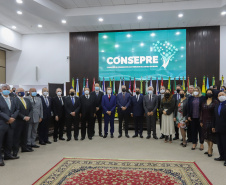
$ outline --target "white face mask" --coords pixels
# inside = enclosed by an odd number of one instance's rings
[[[166,90],[162,89],[160,91],[161,94],[165,93],[165,91]]]
[[[107,94],[111,94],[111,90],[107,90]]]
[[[60,96],[62,95],[62,92],[57,92],[57,95]]]
[[[152,95],[154,93],[152,92],[154,91],[150,90],[147,92]]]
[[[194,94],[196,96],[200,93],[196,91],[192,94]]]
[[[87,91],[86,89],[85,94],[88,95],[89,93],[88,89]]]
[[[221,96],[218,98],[220,102],[222,102],[226,100],[226,96]]]
[[[48,96],[48,92],[43,92],[44,97],[45,96]]]

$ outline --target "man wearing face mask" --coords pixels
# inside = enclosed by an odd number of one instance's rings
[[[215,121],[213,125],[212,131],[215,133],[216,131],[217,140],[217,144],[220,157],[219,158],[215,158],[214,160],[219,161],[225,161],[224,164],[225,167],[226,165],[226,95],[224,92],[220,92],[218,95],[218,98],[220,102],[219,104],[215,106]]]
[[[79,132],[79,121],[80,103],[79,98],[75,96],[75,91],[74,89],[70,89],[69,92],[69,97],[68,95],[65,99],[65,114],[66,118],[67,136],[67,141],[69,141],[71,140],[71,136],[72,124],[74,127],[74,138],[77,142],[78,138]]]
[[[24,99],[25,93],[23,88],[18,88],[17,91],[17,97],[15,98],[15,102],[16,100],[19,111],[18,116],[15,122],[15,126],[14,130],[17,130],[14,132],[13,145],[13,156],[17,156],[19,151],[20,145],[22,150],[22,152],[32,152],[33,150],[32,148],[28,147],[27,146],[28,127],[30,118],[32,117],[32,106],[29,100],[25,98]]]
[[[52,104],[51,99],[48,95],[48,90],[45,86],[42,90],[42,96],[40,96],[41,100],[42,100],[43,112],[43,118],[39,125],[38,129],[39,137],[39,144],[43,145],[50,144],[52,144],[51,143],[48,138],[49,124],[51,118]]]
[[[112,93],[112,89],[113,88],[109,87],[107,89],[107,95],[104,95],[102,98],[102,104],[104,116],[104,131],[105,133],[103,138],[106,138],[108,134],[108,125],[110,121],[110,128],[111,138],[112,138],[115,136],[113,135],[114,131],[114,119],[115,115],[116,101],[116,95],[115,97]]]
[[[90,95],[90,89],[88,88],[84,88],[85,94],[80,97],[81,113],[81,117],[82,121],[81,126],[81,140],[84,140],[86,135],[86,125],[88,122],[88,137],[91,141],[92,140],[93,134],[93,122],[94,118],[96,115],[96,97]]]
[[[119,118],[119,134],[118,138],[121,138],[122,136],[122,125],[123,119],[125,122],[125,135],[128,139],[129,138],[128,131],[128,121],[130,114],[129,108],[131,101],[130,94],[126,92],[126,86],[124,85],[122,85],[122,92],[117,95],[118,114]]]
[[[176,94],[173,95],[173,97],[175,100],[175,105],[176,107],[176,102],[181,99],[180,94],[179,95],[181,88],[181,86],[179,85],[176,86],[176,92],[177,90]],[[175,137],[172,139],[175,140],[179,139],[179,129],[176,125],[175,123]]]
[[[97,117],[99,129],[99,136],[102,137],[103,137],[102,132],[102,104],[101,106],[102,102],[103,92],[100,91],[100,88],[98,83],[96,83],[95,86],[95,91],[91,92],[91,94],[89,95],[96,97],[96,117],[94,117],[93,130],[93,137],[95,134],[95,123]]]
[[[32,148],[38,148],[41,146],[36,145],[35,139],[36,140],[38,126],[41,121],[42,121],[43,117],[43,109],[42,102],[40,98],[41,97],[35,97],[37,96],[37,92],[35,88],[30,88],[29,93],[30,91],[30,96],[26,97],[31,103],[33,109],[32,110],[32,115],[30,121],[29,119],[28,132],[28,139],[27,143],[28,147]]]
[[[16,88],[14,87],[13,86],[12,91],[9,95],[10,97],[15,98],[16,96]]]
[[[143,101],[143,96],[144,95],[140,94],[140,90],[139,87],[136,87],[136,95],[132,97],[131,98],[131,115],[134,119],[135,136],[134,134],[133,138],[138,137],[138,133],[140,136],[140,138],[143,138],[143,118],[144,114]]]
[[[154,139],[158,139],[158,138],[156,134],[156,120],[158,104],[158,96],[154,94],[154,88],[151,86],[149,86],[148,89],[148,94],[144,96],[143,101],[143,105],[145,112],[147,124],[147,135],[146,139],[150,139],[151,137],[151,129],[153,132],[153,137]]]
[[[59,140],[66,140],[63,137],[63,133],[65,118],[64,101],[64,97],[62,95],[62,90],[61,88],[57,88],[56,90],[56,94],[57,96],[53,98],[53,111],[55,119],[54,124],[54,135],[53,133],[54,142],[58,142],[57,141],[59,135]]]
[[[0,166],[4,166],[5,165],[3,160],[2,158],[2,154],[1,150],[4,142],[4,159],[7,160],[13,159],[17,159],[20,157],[15,157],[11,155],[11,151],[13,142],[13,134],[14,130],[13,127],[15,120],[18,115],[19,110],[18,109],[16,103],[14,99],[9,97],[10,92],[10,88],[9,85],[5,84],[3,85],[2,86],[2,94],[3,94],[0,98]],[[5,139],[5,143],[4,141]]]
[[[160,107],[162,99],[164,98],[165,90],[165,86],[161,86],[160,89],[160,95],[158,97],[158,105],[159,115],[160,129],[161,131],[162,121],[162,112],[160,111]],[[164,138],[164,134],[162,132],[161,135],[160,139],[163,139]]]

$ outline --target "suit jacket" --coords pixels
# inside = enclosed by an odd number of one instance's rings
[[[78,97],[74,96],[74,102],[75,100],[74,106],[72,103],[71,96],[68,96],[66,97],[64,103],[65,101],[64,109],[65,107],[65,114],[66,116],[70,116],[71,111],[72,112],[75,112],[76,113],[76,117],[79,115],[80,111],[80,101]]]
[[[214,127],[217,133],[225,134],[226,136],[226,101],[225,101],[223,102],[222,103],[221,109],[220,114],[219,116],[218,112],[218,109],[220,104],[217,104],[215,107],[215,122],[213,124],[213,129]]]
[[[40,118],[44,119],[43,118],[43,108],[42,101],[40,97],[34,97],[34,101],[33,98],[30,96],[26,96],[28,97],[24,97],[29,100],[33,108],[32,111],[32,115],[34,115],[30,117],[32,118],[28,121],[31,122],[38,123]]]
[[[64,106],[64,97],[61,97],[63,102],[63,106],[62,103],[61,101],[60,101],[58,96],[57,96],[55,97],[54,97],[52,101],[53,105],[53,110],[54,116],[58,116],[60,118],[64,117],[65,113]]]
[[[121,93],[120,92],[117,96],[118,114],[119,112],[119,114],[122,113],[130,113],[130,109],[129,111],[130,107],[131,101],[130,95],[129,93],[125,93],[125,98],[123,98],[123,94]],[[124,111],[123,111],[121,107],[126,107],[128,108]]]
[[[52,99],[49,97],[47,97],[48,101],[48,107],[46,104],[45,100],[43,96],[40,96],[42,102],[43,110],[43,119],[49,119],[51,117],[52,105]]]
[[[80,112],[82,113],[82,117],[86,116],[87,115],[92,116],[90,117],[94,117],[94,115],[96,112],[96,98],[95,96],[91,96],[87,99],[85,95],[81,95],[79,99],[80,99],[81,110]]]
[[[30,100],[29,100],[25,98],[24,99],[24,100],[26,104],[26,108],[27,108],[26,110],[23,104],[19,98],[20,97],[16,97],[15,100],[17,103],[18,109],[19,111],[18,116],[16,122],[18,121],[22,121],[23,120],[25,116],[27,116],[31,118],[33,113],[32,108],[33,110],[32,104],[31,106]]]
[[[12,109],[9,109],[7,104],[3,97],[1,95],[0,100],[0,124],[7,124],[8,121],[11,117],[15,119],[17,118],[19,111],[15,101],[13,97],[12,99],[10,96],[11,108]],[[13,122],[12,124],[14,124]]]
[[[102,104],[103,112],[105,115],[107,111],[111,111],[113,116],[114,113],[115,115],[116,101],[116,96],[112,95],[111,94],[110,102],[109,99],[108,95],[104,95],[102,98]]]
[[[150,99],[149,101],[149,94],[148,94],[144,96],[143,101],[143,105],[146,115],[148,112],[152,112],[150,111],[154,112],[155,115],[158,107],[158,96],[154,94],[152,96],[152,100]]]
[[[12,92],[8,95],[13,98],[17,97],[18,96],[14,93]]]
[[[90,93],[91,96],[95,96],[96,98],[96,107],[99,107],[99,111],[97,112],[102,112],[102,98],[104,94],[103,92],[99,91],[98,96],[96,96],[96,92],[94,91]]]
[[[144,115],[143,100],[143,96],[144,95],[140,94],[138,102],[136,97],[137,95],[131,97],[131,113],[133,113],[133,116],[142,116]]]

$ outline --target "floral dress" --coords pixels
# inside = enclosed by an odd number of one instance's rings
[[[178,128],[186,128],[186,122],[185,124],[186,119],[183,115],[183,102],[180,102],[178,105],[178,109],[176,121],[178,126]]]

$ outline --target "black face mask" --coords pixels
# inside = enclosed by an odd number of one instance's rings
[[[75,96],[73,95],[76,93],[72,92],[70,94],[71,96]]]
[[[214,94],[208,93],[206,94],[207,98],[210,98],[214,96],[212,95]]]
[[[165,95],[165,98],[169,98],[170,97],[170,93],[165,93],[164,97]]]
[[[15,93],[15,90],[12,91]]]
[[[177,89],[177,93],[181,92],[180,91],[180,89]]]
[[[122,92],[126,92],[126,89],[124,88],[122,88]]]
[[[184,98],[184,94],[180,94],[180,97],[183,98]]]
[[[138,91],[136,91],[136,94],[139,95],[141,93]]]

